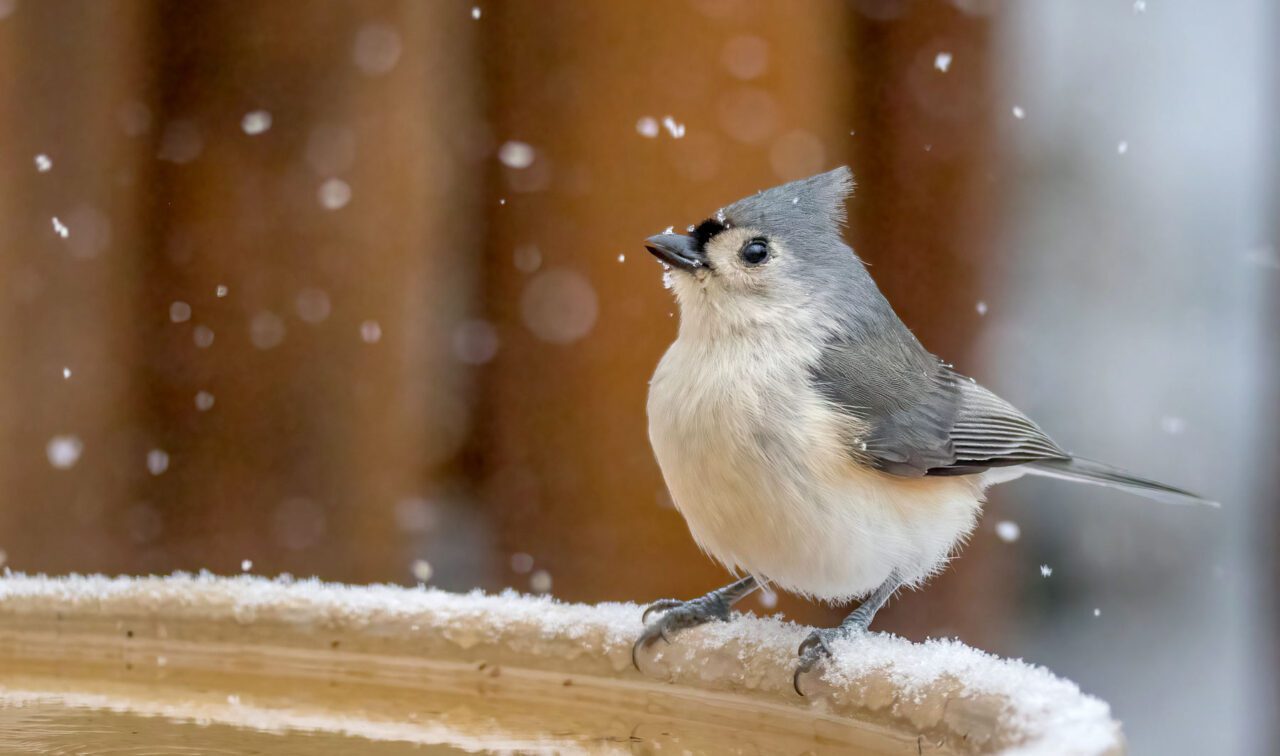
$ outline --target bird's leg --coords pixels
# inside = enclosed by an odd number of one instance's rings
[[[634,645],[632,654],[633,664],[639,669],[637,654],[640,650],[654,644],[659,638],[670,643],[670,633],[703,624],[710,621],[728,621],[730,607],[757,589],[759,585],[754,577],[748,576],[692,600],[661,599],[648,606],[641,617],[644,623],[652,612],[663,612],[653,623],[646,624],[645,628]]]
[[[793,684],[797,693],[803,696],[799,683],[800,676],[811,670],[822,658],[831,656],[830,643],[838,639],[865,632],[876,614],[903,583],[895,572],[878,587],[852,612],[837,627],[814,630],[801,644],[799,648],[800,661],[793,678]]]

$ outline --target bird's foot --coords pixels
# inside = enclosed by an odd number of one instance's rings
[[[798,651],[800,659],[793,677],[793,686],[798,695],[805,696],[800,687],[800,678],[812,670],[821,661],[832,656],[831,644],[838,640],[848,638],[867,631],[867,625],[859,622],[846,622],[837,627],[816,629],[800,644]]]
[[[675,599],[660,599],[647,607],[642,616],[642,621],[647,623],[640,636],[633,646],[632,653],[633,665],[639,670],[638,653],[660,640],[670,643],[671,635],[675,632],[700,625],[712,621],[728,621],[730,611],[730,603],[718,592],[714,592],[686,602]],[[649,615],[661,611],[661,616],[651,623],[647,622]]]

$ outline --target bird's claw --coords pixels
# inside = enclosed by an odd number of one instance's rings
[[[813,648],[820,648],[822,653],[828,656],[831,656],[831,650],[826,636],[833,633],[829,630],[816,630],[806,637],[801,643],[798,649],[798,653],[803,659]]]
[[[670,640],[664,628],[656,624],[651,626],[647,626],[633,645],[632,652],[632,658],[633,666],[638,670],[640,670],[638,659],[638,654],[641,649],[649,647],[660,638],[669,644]]]
[[[793,686],[798,695],[805,696],[800,687],[800,677],[812,670],[820,661],[833,655],[831,643],[838,639],[845,638],[855,633],[865,632],[865,626],[845,624],[835,628],[817,629],[810,633],[801,643],[798,649],[800,660],[793,676]]]
[[[651,613],[659,611],[663,611],[677,607],[685,602],[672,598],[664,598],[653,602],[644,610],[641,620],[643,624],[647,624],[648,618]]]
[[[669,644],[673,632],[697,626],[710,621],[727,621],[729,617],[728,607],[723,601],[711,599],[710,595],[687,601],[681,601],[674,599],[661,599],[648,606],[642,615],[642,622],[646,622],[650,614],[656,612],[664,612],[653,622],[647,624],[632,648],[632,663],[639,670],[638,656],[640,651],[651,646],[660,639]]]

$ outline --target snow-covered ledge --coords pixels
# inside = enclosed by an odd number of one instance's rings
[[[75,644],[76,638],[106,634],[123,644],[159,639],[169,643],[262,645],[289,650],[342,649],[343,653],[456,665],[471,672],[489,666],[580,683],[712,697],[820,723],[854,720],[948,752],[1026,754],[1120,754],[1124,749],[1121,732],[1107,705],[1045,669],[995,657],[953,641],[911,642],[877,633],[835,645],[836,658],[804,682],[808,697],[798,697],[791,686],[797,648],[808,629],[788,622],[747,616],[689,631],[641,658],[644,675],[631,666],[631,647],[640,629],[641,607],[633,604],[581,605],[519,595],[460,594],[392,586],[351,586],[314,581],[201,575],[138,578],[9,576],[0,578],[0,640],[12,654],[18,634],[49,639],[47,643]]]

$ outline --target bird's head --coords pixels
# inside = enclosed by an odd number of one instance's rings
[[[850,249],[840,236],[845,220],[845,202],[854,185],[849,168],[844,167],[759,192],[724,207],[683,234],[665,233],[648,238],[645,243],[648,251],[670,268],[670,283],[681,306],[683,323],[691,320],[712,321],[724,326],[781,324],[809,305],[852,279],[851,270],[857,263]]]

